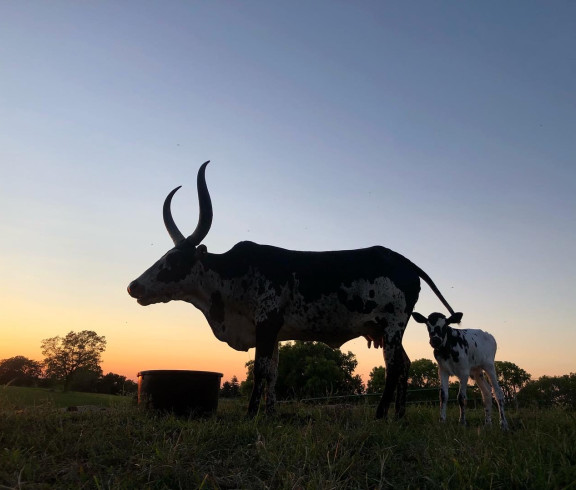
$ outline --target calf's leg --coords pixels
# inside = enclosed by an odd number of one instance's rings
[[[503,430],[508,430],[508,424],[507,420],[505,416],[504,405],[504,395],[501,388],[498,383],[497,377],[494,365],[486,367],[486,373],[488,374],[497,403],[499,411],[500,425]]]
[[[459,423],[466,426],[466,409],[467,395],[466,395],[468,379],[468,375],[459,377],[459,386],[458,401],[460,409],[460,416]]]
[[[481,369],[476,369],[471,372],[472,376],[480,390],[482,395],[483,402],[485,414],[485,425],[491,425],[492,419],[491,420],[492,408],[492,396],[490,387],[484,377]]]
[[[439,375],[441,382],[439,393],[440,397],[440,422],[446,422],[446,413],[448,398],[449,377],[449,373],[443,371],[439,368]]]

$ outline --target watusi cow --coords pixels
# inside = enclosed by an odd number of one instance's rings
[[[357,250],[317,252],[294,251],[243,241],[221,254],[209,253],[201,243],[209,231],[213,217],[211,200],[205,180],[206,161],[199,169],[197,180],[199,204],[199,222],[194,232],[186,238],[178,229],[171,215],[171,199],[179,187],[168,194],[163,207],[164,223],[175,246],[128,286],[128,293],[142,305],[178,300],[187,301],[202,311],[217,338],[237,350],[245,351],[255,346],[254,385],[248,408],[249,415],[257,414],[261,398],[265,394],[267,412],[273,411],[275,402],[274,388],[277,375],[278,342],[288,340],[319,341],[335,348],[356,337],[363,336],[378,339],[383,348],[386,368],[386,386],[376,412],[378,418],[386,416],[395,392],[396,398],[395,410],[398,417],[404,416],[408,371],[410,362],[402,346],[402,337],[420,291],[420,277],[426,282],[449,311],[453,311],[429,276],[412,262],[396,252],[380,246]]]

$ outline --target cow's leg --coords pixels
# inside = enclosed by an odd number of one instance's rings
[[[376,411],[376,418],[386,418],[388,413],[389,407],[391,403],[398,384],[399,379],[404,371],[404,353],[401,344],[393,342],[386,335],[383,339],[384,343],[383,347],[386,370],[386,377],[384,390],[379,404]],[[398,406],[395,411],[399,413]]]
[[[278,354],[278,349],[277,334],[283,322],[283,313],[279,310],[274,310],[262,315],[263,319],[256,323],[256,345],[254,367],[254,384],[248,408],[248,415],[252,417],[258,413],[260,402],[264,392],[265,384],[268,384],[266,395],[266,411],[271,412],[274,410],[275,400],[274,388],[277,376]]]
[[[384,350],[384,355],[386,371],[385,387],[380,401],[376,411],[376,418],[386,418],[388,413],[389,407],[392,400],[398,382],[400,365],[399,367],[398,362],[393,359],[393,354],[386,355],[386,351],[387,347],[385,345]]]
[[[446,414],[447,406],[449,391],[449,373],[440,369],[439,370],[439,375],[441,383],[439,392],[440,404],[440,421],[445,423],[446,419]]]
[[[397,386],[396,395],[395,411],[398,418],[402,418],[405,414],[406,408],[406,400],[408,381],[409,371],[411,363],[409,358],[402,346],[400,346],[402,358],[401,369],[400,367]]]
[[[279,350],[279,345],[277,341],[276,343],[271,357],[272,364],[270,368],[266,373],[266,413],[270,414],[275,411],[276,396],[275,391],[275,387],[277,379],[278,372]]]
[[[491,420],[492,408],[492,396],[490,387],[484,377],[482,369],[473,369],[471,374],[481,392],[484,406],[485,416],[485,425],[491,425],[492,419]]]
[[[460,409],[460,416],[459,423],[466,426],[466,407],[467,397],[466,393],[467,389],[467,385],[469,376],[467,374],[459,376],[459,384],[458,401]]]
[[[386,377],[384,390],[380,401],[376,411],[376,418],[386,418],[388,413],[389,408],[395,393],[398,389],[395,409],[397,417],[402,417],[405,413],[405,405],[407,386],[408,373],[410,362],[402,346],[402,338],[409,316],[405,318],[399,318],[395,316],[391,318],[381,320],[379,325],[383,334],[380,340],[383,352],[386,369]]]
[[[276,380],[277,364],[274,359],[274,350],[277,349],[277,342],[258,343],[256,347],[254,366],[254,384],[249,404],[248,411],[249,416],[253,417],[257,414],[262,396],[264,392],[265,383],[271,379]],[[274,397],[270,398],[267,392],[266,407],[267,411],[273,409],[274,403]]]
[[[499,411],[500,425],[503,430],[508,430],[508,424],[507,420],[505,416],[504,405],[504,395],[502,390],[498,382],[496,373],[494,365],[486,367],[486,373],[488,374],[497,403]]]

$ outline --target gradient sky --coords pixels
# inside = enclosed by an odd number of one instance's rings
[[[197,222],[196,171],[208,159],[207,179],[214,206],[214,226],[204,242],[211,252],[223,253],[239,241],[248,240],[302,250],[350,249],[380,244],[403,254],[426,270],[455,309],[464,312],[462,327],[487,329],[499,341],[498,360],[512,361],[536,377],[576,372],[576,3],[568,1],[447,2],[325,1],[258,2],[252,1],[1,1],[0,8],[0,360],[20,354],[41,361],[40,340],[73,331],[92,329],[109,340],[102,368],[133,378],[144,369],[194,369],[224,372],[224,379],[245,377],[245,364],[255,353],[236,352],[214,337],[205,319],[192,305],[179,302],[141,307],[126,292],[126,286],[173,246],[162,222],[161,206],[169,190],[184,185],[172,203],[175,220],[185,234],[191,233]],[[411,359],[433,358],[424,326],[409,322],[404,345]],[[382,362],[382,351],[368,350],[363,339],[342,346],[356,354],[363,377]],[[424,282],[416,311],[426,314],[445,309]]]

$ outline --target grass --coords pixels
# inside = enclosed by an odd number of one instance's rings
[[[407,422],[373,420],[374,406],[314,406],[298,404],[280,405],[276,416],[247,419],[244,414],[246,401],[221,400],[217,416],[204,419],[188,420],[156,415],[129,405],[114,407],[102,412],[63,412],[45,405],[31,410],[4,409],[0,411],[0,488],[148,489],[239,488],[320,488],[324,489],[363,488],[576,488],[576,422],[574,413],[559,411],[524,411],[509,413],[513,431],[502,433],[497,426],[485,429],[481,424],[482,410],[470,410],[470,426],[458,427],[456,408],[449,413],[450,422],[439,425],[435,408],[410,406]]]
[[[53,407],[60,408],[83,405],[89,405],[106,407],[119,406],[130,404],[130,398],[104,394],[73,392],[65,392],[41,388],[30,388],[0,385],[0,410],[3,408],[12,408],[19,409],[33,407],[40,408]]]

